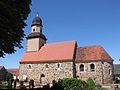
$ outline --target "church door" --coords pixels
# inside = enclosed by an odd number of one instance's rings
[[[46,75],[42,74],[40,76],[40,84],[42,85],[46,83],[44,83],[45,81],[45,76]]]

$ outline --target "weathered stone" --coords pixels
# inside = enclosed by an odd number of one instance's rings
[[[40,83],[41,85],[48,84],[48,83],[51,84],[53,80],[58,81],[60,79],[73,77],[73,70],[74,70],[73,66],[73,62],[60,62],[55,63],[22,63],[20,66],[20,79],[23,80],[23,76],[26,75],[28,79],[29,80],[34,79],[36,83]],[[82,63],[78,62],[76,64],[76,76],[81,79],[84,80],[88,79],[90,77],[94,80],[96,84],[107,84],[112,83],[113,73],[112,74],[113,70],[113,67],[112,62],[104,62],[99,61],[95,62],[86,62]],[[94,64],[95,66],[95,71],[91,71],[90,68],[90,64]],[[84,71],[81,72],[80,69],[80,65],[83,64],[84,66]],[[58,66],[59,63],[59,68]]]
[[[37,63],[31,64],[33,63],[29,64],[31,63],[27,64],[24,64],[24,63],[20,65],[20,80],[23,80],[23,75],[26,75],[29,81],[31,79],[35,80],[35,82],[40,82],[40,84],[43,84],[52,83],[53,80],[58,81],[60,79],[62,79],[68,77],[73,77],[73,63],[71,62],[63,62],[61,63]],[[28,67],[31,65],[31,68]],[[44,77],[40,76],[43,75],[44,75]],[[60,65],[58,68],[58,64]],[[47,65],[48,67],[45,66]]]

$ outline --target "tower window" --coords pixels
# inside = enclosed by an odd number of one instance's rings
[[[35,28],[34,27],[33,32],[35,32]]]
[[[90,69],[91,71],[95,71],[95,65],[94,64],[90,64]]]
[[[80,66],[80,71],[84,71],[84,65],[82,63]]]

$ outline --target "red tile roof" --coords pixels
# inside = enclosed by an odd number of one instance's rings
[[[0,71],[3,67],[5,66],[0,66]]]
[[[89,46],[81,47],[77,48],[76,59],[78,61],[87,61],[100,60],[112,60],[112,59],[109,55],[104,49],[104,48],[98,45],[99,46]]]
[[[76,45],[76,41],[71,41],[67,42],[60,42],[56,43],[46,44],[43,46],[42,46],[40,50],[36,52],[26,52],[23,56],[20,62],[49,62],[64,61],[72,61],[74,57],[74,54]]]
[[[8,72],[16,76],[19,76],[19,69],[17,68],[9,68],[11,69],[7,69],[7,73]]]

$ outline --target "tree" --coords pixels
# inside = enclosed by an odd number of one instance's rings
[[[24,32],[23,28],[26,26],[25,20],[26,20],[31,10],[30,9],[31,0],[0,0],[0,57],[4,57],[6,53],[7,54],[10,54],[15,53],[16,50],[15,49],[16,47],[21,48],[22,48],[22,47],[21,43],[25,35]]]
[[[13,78],[13,74],[12,74],[8,72],[6,76],[6,80],[8,81]]]

